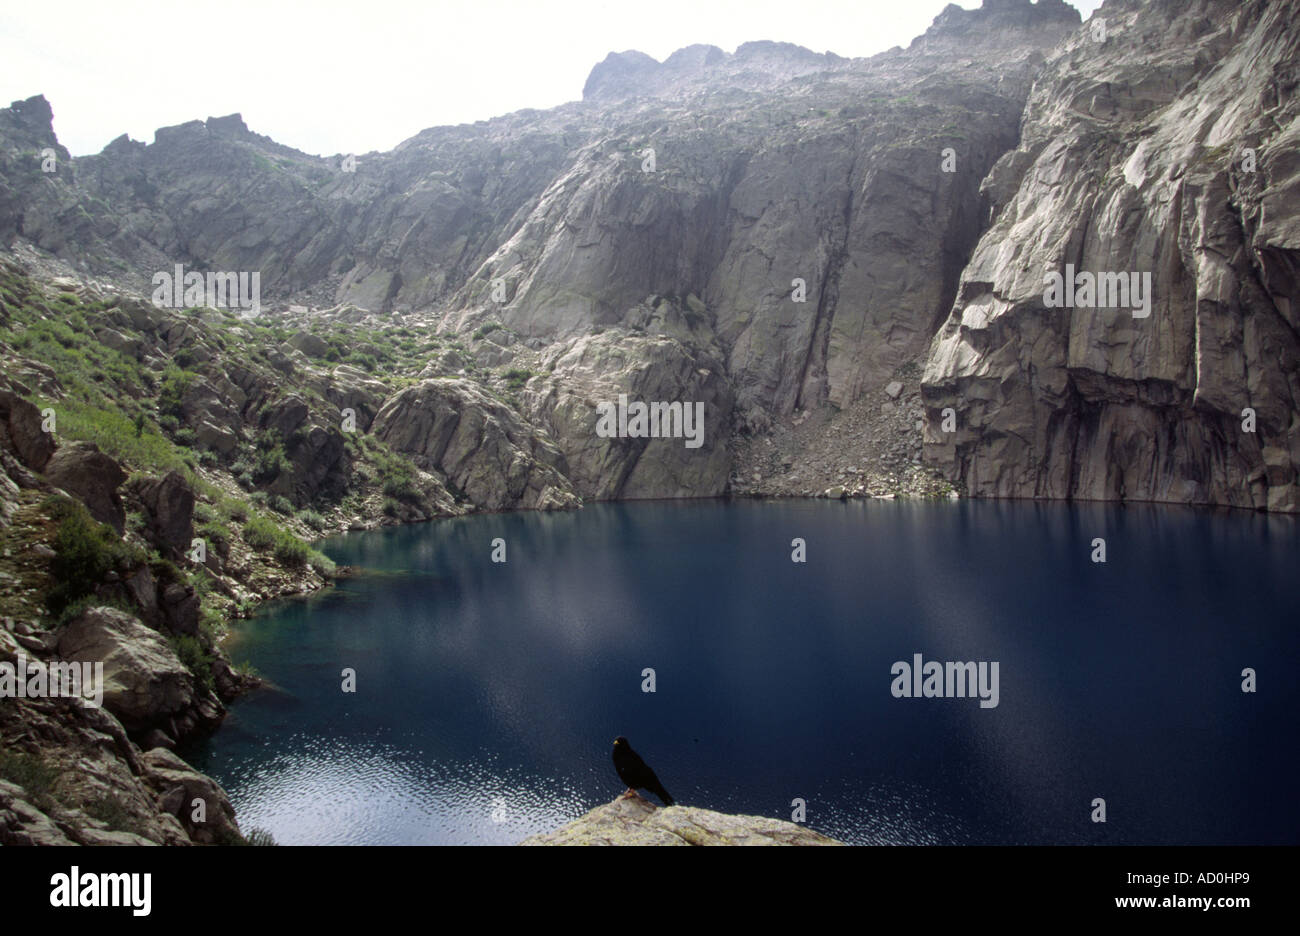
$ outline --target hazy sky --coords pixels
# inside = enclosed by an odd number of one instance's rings
[[[684,45],[709,42],[730,52],[743,42],[769,38],[848,56],[866,56],[912,41],[947,4],[946,0],[629,0],[617,3],[585,0],[350,0],[162,3],[139,0],[69,0],[60,3],[6,1],[0,16],[0,105],[43,93],[53,106],[57,137],[75,156],[96,152],[122,133],[149,143],[156,128],[239,111],[251,129],[306,152],[326,155],[386,150],[426,127],[485,119],[526,107],[545,108],[578,99],[591,67],[611,51],[640,50],[660,60]],[[1070,0],[1086,19],[1102,0]],[[959,7],[979,7],[979,0],[960,0]]]

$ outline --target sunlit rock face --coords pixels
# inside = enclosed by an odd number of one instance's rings
[[[353,322],[391,321],[467,345],[441,348],[408,377],[462,379],[513,368],[519,377],[504,403],[535,441],[527,446],[564,481],[525,481],[519,493],[484,490],[485,502],[508,506],[589,498],[701,496],[736,490],[807,494],[837,484],[849,465],[876,475],[848,491],[892,485],[903,467],[976,495],[1153,499],[1296,510],[1298,449],[1294,84],[1297,33],[1287,4],[1116,2],[1086,23],[1062,0],[987,0],[977,11],[948,6],[910,47],[855,60],[779,42],[685,47],[661,62],[634,50],[614,52],[592,69],[580,102],[420,133],[386,153],[310,157],[251,131],[237,114],[162,129],[149,146],[121,137],[96,156],[71,161],[54,139],[51,106],[37,97],[0,112],[0,234],[147,293],[151,274],[180,262],[199,269],[259,272],[264,305]],[[706,406],[708,445],[696,450],[596,435],[594,404],[620,391]],[[1089,275],[1149,275],[1148,310],[1046,303],[1043,276],[1068,265]],[[285,495],[307,499],[345,469],[337,440],[320,435],[314,478]],[[285,369],[318,359],[324,349],[306,333],[281,352]],[[364,422],[395,403],[389,394],[365,393]],[[48,148],[61,170],[42,174],[31,155]],[[884,389],[902,381],[907,395],[891,410]],[[207,444],[233,446],[209,421]],[[410,451],[428,451],[430,439],[405,439]],[[324,385],[326,399],[358,398]],[[487,325],[501,331],[469,343]]]
[[[976,495],[1172,501],[1297,510],[1296,466],[1300,463],[1300,323],[1295,306],[1300,242],[1295,73],[1300,37],[1292,6],[1202,2],[1107,4],[1105,28],[1081,29],[1052,52],[1028,100],[1020,145],[1002,157],[983,184],[996,217],[964,270],[952,310],[931,345],[924,378],[927,458]],[[1092,276],[1149,274],[1149,308],[1103,307],[1098,297],[1063,308],[1045,300],[1045,275],[1069,265]],[[955,416],[946,432],[941,425],[945,408]]]
[[[600,806],[556,831],[530,837],[520,844],[528,846],[541,845],[654,845],[687,846],[786,845],[821,846],[842,844],[837,841],[798,824],[764,817],[731,815],[693,807],[675,806],[660,809],[637,793],[628,792],[608,804]]]

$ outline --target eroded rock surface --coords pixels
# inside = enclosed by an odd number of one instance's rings
[[[526,845],[669,845],[673,846],[838,845],[842,843],[795,823],[765,817],[732,815],[698,808],[681,806],[657,807],[637,793],[628,792],[608,804],[600,806],[556,831],[530,837],[519,844]]]

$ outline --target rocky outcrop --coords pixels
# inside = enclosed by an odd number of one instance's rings
[[[228,844],[243,838],[235,820],[235,811],[222,787],[209,777],[196,771],[172,752],[164,748],[155,748],[139,756],[144,783],[155,796],[159,810],[165,815],[175,817],[192,842],[199,844]]]
[[[194,535],[193,518],[195,499],[193,491],[180,473],[173,470],[160,479],[145,480],[135,486],[133,493],[141,505],[149,538],[165,555],[174,558],[188,552]]]
[[[55,450],[55,444],[51,434],[42,430],[42,417],[37,408],[17,394],[8,390],[0,390],[0,449],[11,451],[23,465],[32,470],[39,472],[44,470]]]
[[[95,519],[110,526],[120,535],[125,531],[125,509],[116,489],[126,480],[126,474],[114,459],[100,451],[98,446],[90,442],[72,442],[58,447],[50,457],[44,469],[45,478],[51,484],[68,492],[82,501]]]
[[[629,791],[610,803],[600,806],[556,831],[526,838],[520,845],[635,845],[707,846],[712,845],[839,845],[837,841],[798,824],[764,817],[731,815],[698,808],[679,806],[659,808],[637,793]]]
[[[85,610],[66,624],[57,635],[57,650],[61,659],[73,662],[102,662],[104,669],[104,707],[121,721],[130,733],[142,734],[153,729],[161,730],[172,739],[185,736],[201,726],[214,727],[224,714],[218,701],[208,691],[197,685],[193,673],[178,658],[165,639],[130,615],[113,608],[93,607]]]
[[[1168,501],[1296,511],[1300,437],[1300,324],[1293,298],[1300,287],[1300,243],[1292,220],[1300,209],[1296,162],[1300,36],[1294,5],[1201,1],[1184,4],[1107,3],[1104,26],[1073,34],[1051,57],[1028,102],[1021,145],[1001,159],[985,183],[997,216],[965,269],[952,311],[932,344],[924,377],[927,458],[974,495]],[[1085,298],[1065,309],[1048,302],[1045,275],[1068,270],[1150,284],[1145,315],[1121,292],[1122,308]]]
[[[235,844],[242,841],[227,794],[214,781],[199,774],[166,749],[144,750],[131,740],[123,724],[109,707],[91,707],[67,698],[8,698],[0,708],[0,845],[127,845],[213,843]],[[0,629],[0,660],[12,664],[23,650],[7,622]]]
[[[565,456],[568,477],[582,497],[597,500],[721,495],[726,489],[730,459],[728,444],[733,398],[723,364],[712,355],[695,349],[688,336],[685,341],[652,328],[641,332],[608,331],[579,339],[565,347],[555,347],[546,361],[547,373],[531,381],[525,395],[525,408],[535,422],[544,427]],[[676,403],[699,437],[605,438],[597,434],[598,404],[618,405],[622,396],[630,403]],[[685,426],[673,421],[671,429],[685,433]]]
[[[478,505],[490,510],[513,508],[546,509],[574,506],[579,502],[566,477],[564,456],[553,443],[524,422],[515,411],[476,384],[464,379],[432,379],[421,382],[391,397],[376,416],[370,431],[396,451],[409,455],[418,467],[437,474]]]

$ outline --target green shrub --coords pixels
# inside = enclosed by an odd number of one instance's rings
[[[139,614],[139,609],[125,600],[112,596],[107,597],[91,594],[81,597],[65,606],[60,613],[57,623],[60,627],[77,617],[86,609],[92,607],[110,607],[135,616]]]
[[[297,518],[307,526],[318,533],[324,531],[328,526],[326,519],[317,511],[310,509],[305,509],[297,513]]]
[[[211,547],[220,555],[224,556],[228,555],[231,538],[231,532],[228,526],[215,521],[201,524],[195,527],[196,534],[206,540]]]
[[[392,499],[409,503],[418,503],[420,496],[419,492],[411,478],[397,478],[391,477],[384,480],[382,488],[383,494]]]
[[[169,642],[178,659],[189,669],[204,688],[212,690],[215,684],[212,668],[213,659],[199,639],[188,635],[174,634],[169,637]]]
[[[482,326],[474,332],[473,337],[476,340],[481,339],[494,331],[501,329],[502,327],[499,323],[489,322]]]
[[[244,845],[258,847],[276,847],[278,845],[269,831],[260,828],[254,827],[245,836]]]
[[[85,804],[83,810],[86,814],[105,823],[110,831],[138,832],[139,824],[135,818],[115,795],[108,794]]]
[[[283,472],[288,472],[292,470],[292,466],[285,454],[282,443],[276,442],[270,447],[259,451],[256,460],[252,475],[254,482],[259,484],[268,483],[274,480]]]
[[[269,505],[271,509],[280,514],[288,516],[294,514],[294,505],[289,499],[282,495],[275,495],[269,499]]]
[[[307,545],[296,537],[287,534],[277,541],[273,550],[273,554],[277,560],[287,565],[298,567],[306,565],[310,555],[311,551]]]
[[[199,627],[201,632],[210,644],[214,645],[224,637],[227,631],[227,627],[224,615],[214,607],[206,606],[201,611]]]
[[[144,554],[123,542],[112,528],[93,519],[83,504],[69,499],[56,497],[46,501],[47,509],[59,524],[54,541],[55,558],[51,561],[51,571],[55,584],[47,596],[46,605],[53,614],[58,615],[70,604],[91,593],[110,571],[126,569],[144,560]]]
[[[21,787],[29,794],[34,805],[46,812],[50,811],[57,801],[53,791],[54,785],[60,775],[60,771],[53,767],[46,765],[40,757],[0,748],[0,777]]]
[[[387,497],[383,499],[382,510],[383,514],[391,518],[396,518],[400,512],[400,505],[398,501],[390,497]]]
[[[160,557],[156,557],[150,561],[150,569],[154,577],[163,588],[171,584],[190,585],[189,580],[185,573],[171,561]]]
[[[275,558],[283,564],[299,567],[306,565],[311,551],[305,542],[293,535],[265,517],[252,516],[243,528],[244,541],[251,547],[260,550],[270,550]]]
[[[502,375],[506,381],[509,388],[513,390],[517,390],[523,387],[534,374],[531,370],[520,368],[511,368]]]
[[[158,397],[158,412],[163,416],[170,416],[178,419],[182,417],[181,402],[199,377],[199,375],[173,365],[168,367],[164,372]]]
[[[278,528],[274,523],[259,516],[250,516],[244,525],[242,532],[244,540],[251,548],[261,550],[270,548],[275,544]]]
[[[322,552],[315,550],[309,550],[308,564],[326,579],[332,579],[336,576],[337,568],[336,563]]]

